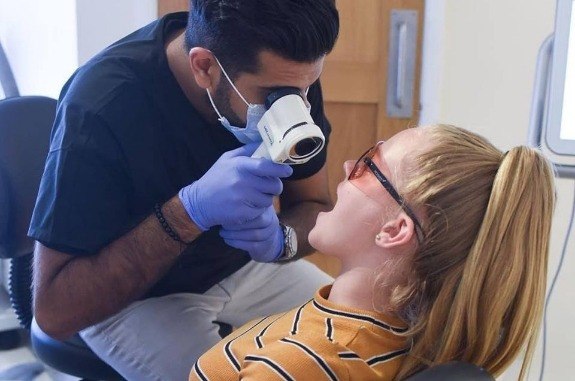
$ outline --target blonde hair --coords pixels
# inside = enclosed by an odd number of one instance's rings
[[[401,191],[410,204],[423,210],[425,239],[414,256],[409,283],[397,295],[402,314],[411,323],[408,335],[412,340],[412,350],[403,363],[396,379],[402,379],[428,366],[455,360],[466,361],[482,367],[496,377],[526,348],[520,379],[524,378],[534,351],[544,303],[551,222],[555,201],[554,177],[551,165],[537,150],[526,147],[517,147],[504,154],[479,135],[453,126],[438,125],[425,127],[431,140],[431,147],[411,161]]]

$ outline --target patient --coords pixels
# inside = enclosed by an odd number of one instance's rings
[[[534,349],[544,301],[550,228],[555,198],[553,175],[550,164],[537,150],[519,146],[503,154],[481,137],[460,128],[439,125],[406,130],[372,148],[358,160],[344,163],[346,178],[337,188],[337,203],[331,212],[320,214],[308,239],[317,250],[341,259],[342,272],[332,285],[321,288],[313,300],[284,314],[266,317],[241,327],[201,357],[191,371],[190,380],[401,380],[429,366],[455,360],[471,362],[498,376],[521,354],[525,353],[520,379],[524,378]]]

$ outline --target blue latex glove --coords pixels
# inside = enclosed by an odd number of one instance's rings
[[[220,231],[220,235],[228,245],[248,252],[252,259],[258,262],[271,262],[276,260],[283,251],[284,239],[283,231],[279,225],[279,221],[273,205],[266,209],[264,213],[255,219],[244,224],[232,226],[223,226]]]
[[[284,164],[278,164],[266,159],[253,158],[249,157],[258,147],[260,143],[255,143],[224,153],[200,179],[180,190],[179,197],[188,214],[200,229],[204,231],[215,225],[232,226],[248,222],[263,214],[267,208],[271,206],[275,195],[281,194],[283,187],[280,178],[289,177],[293,172],[292,168]]]

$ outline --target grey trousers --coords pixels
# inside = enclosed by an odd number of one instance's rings
[[[214,286],[203,294],[181,293],[134,302],[122,311],[106,320],[80,332],[81,336],[97,355],[113,367],[126,379],[132,381],[172,381],[187,380],[192,366],[199,357],[220,340],[217,321],[238,327],[255,318],[288,310],[311,299],[318,288],[334,280],[305,259],[285,264],[269,264],[250,262],[235,273]]]

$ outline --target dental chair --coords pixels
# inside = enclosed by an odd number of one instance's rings
[[[41,361],[61,372],[88,380],[123,380],[121,376],[94,354],[78,335],[67,341],[54,340],[43,332],[33,319],[31,293],[32,262],[34,243],[26,234],[34,205],[48,150],[50,133],[55,116],[56,100],[50,98],[37,96],[16,96],[0,101],[0,257],[11,258],[10,279],[10,300],[22,327],[30,330],[30,339],[34,351]]]

